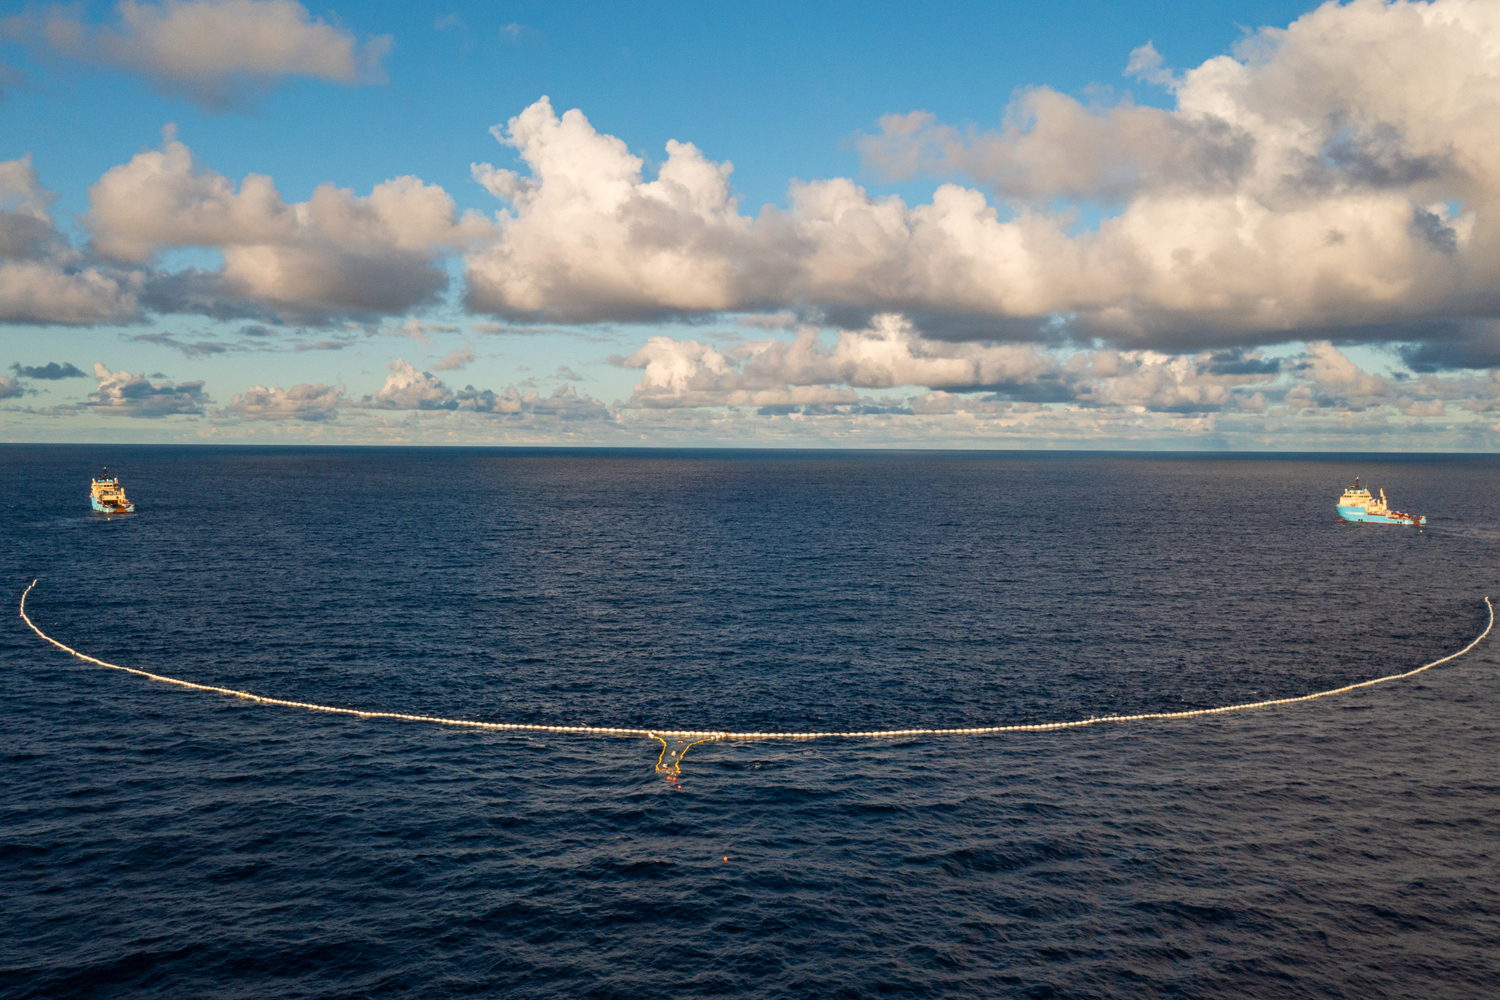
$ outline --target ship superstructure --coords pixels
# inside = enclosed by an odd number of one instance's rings
[[[108,470],[105,468],[103,477],[92,479],[90,499],[93,510],[106,513],[126,513],[135,511],[134,504],[128,500],[118,478],[108,478]]]
[[[1360,480],[1356,476],[1354,486],[1346,490],[1337,501],[1337,510],[1340,518],[1346,521],[1386,524],[1421,525],[1426,523],[1426,516],[1408,514],[1390,509],[1382,487],[1379,492],[1379,500],[1375,499],[1368,489],[1361,487]]]

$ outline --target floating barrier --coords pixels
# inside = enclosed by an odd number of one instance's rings
[[[69,647],[43,632],[26,613],[26,600],[38,581],[34,579],[20,597],[20,616],[42,640],[83,661],[177,687],[229,696],[260,704],[351,716],[364,719],[389,719],[496,731],[646,737],[663,743],[656,770],[666,773],[679,774],[681,760],[691,746],[711,740],[753,740],[842,738],[884,738],[926,736],[972,736],[1007,733],[1046,732],[1105,724],[1204,717],[1306,702],[1409,678],[1466,654],[1490,634],[1494,624],[1494,607],[1489,597],[1484,597],[1489,619],[1483,631],[1463,649],[1411,670],[1305,695],[1184,711],[1097,716],[1077,720],[964,728],[917,728],[859,731],[742,732],[708,729],[681,730],[620,727],[562,726],[526,723],[499,723],[402,713],[371,711],[266,697],[246,691],[197,683],[107,662]]]

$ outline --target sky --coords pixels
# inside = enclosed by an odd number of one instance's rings
[[[111,4],[0,3],[0,441],[1377,451],[1496,451],[1500,432],[1500,8],[1491,0],[1306,4],[1203,0],[1146,4],[353,4],[311,9],[293,0],[144,0]]]

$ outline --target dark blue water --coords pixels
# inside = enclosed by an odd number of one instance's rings
[[[1485,625],[1484,594],[1500,595],[1500,458],[1304,459],[1071,455],[634,453],[291,449],[0,447],[3,588],[12,608],[0,633],[0,992],[9,997],[1495,997],[1500,987],[1500,638],[1418,678],[1304,705],[1214,718],[981,738],[702,744],[675,785],[653,772],[658,744],[644,739],[509,735],[305,713],[168,687],[81,663],[39,642],[13,612],[33,576],[32,617],[61,641],[118,663],[275,697],[498,721],[745,730],[965,726],[1195,707],[1298,694],[1410,668],[1462,647]],[[1340,524],[1332,500],[1355,474],[1431,520],[1425,531]],[[105,463],[120,473],[139,514],[107,520],[86,510],[87,477]]]

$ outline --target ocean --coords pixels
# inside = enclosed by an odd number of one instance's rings
[[[11,998],[118,997],[310,998],[1495,997],[1500,985],[1500,634],[1420,676],[1313,702],[1218,716],[990,736],[711,742],[692,747],[675,782],[655,771],[660,744],[648,738],[497,732],[316,713],[177,688],[83,663],[43,643],[14,612],[24,587],[37,626],[77,650],[129,667],[283,699],[496,722],[746,731],[972,727],[1199,708],[1303,694],[1410,669],[1464,647],[1486,626],[1485,595],[1500,597],[1500,457],[94,446],[0,446],[3,589],[12,607],[0,632],[0,993]],[[1357,476],[1430,522],[1422,529],[1340,523],[1333,500]],[[111,519],[87,509],[87,479],[108,464],[139,509]]]

